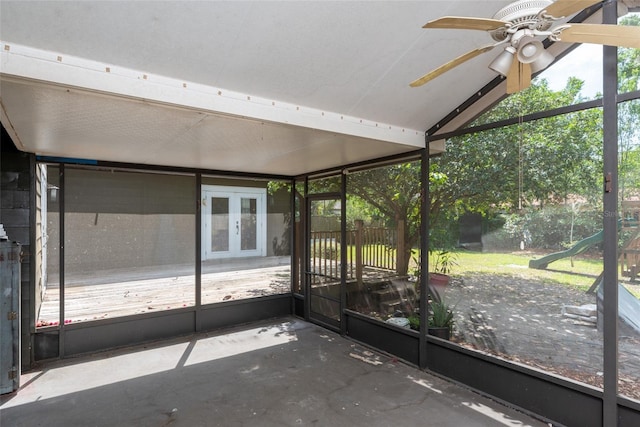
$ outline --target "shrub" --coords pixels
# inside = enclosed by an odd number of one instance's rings
[[[532,248],[558,250],[571,246],[578,241],[596,233],[602,229],[602,221],[600,211],[592,210],[587,210],[574,213],[565,205],[547,207],[543,209],[529,209],[520,214],[507,214],[501,215],[504,220],[502,228],[483,236],[484,249],[496,249],[515,250],[519,248],[521,240],[525,243],[525,247]],[[573,233],[571,233],[572,221],[573,223]]]

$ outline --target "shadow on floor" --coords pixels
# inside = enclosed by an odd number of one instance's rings
[[[470,391],[361,346],[327,330],[294,318],[285,318],[229,330],[54,362],[22,376],[22,387],[16,394],[1,396],[0,423],[4,426],[59,426],[82,425],[109,426],[320,426],[542,426],[546,424]]]

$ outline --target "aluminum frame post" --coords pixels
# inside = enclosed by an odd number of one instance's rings
[[[604,182],[603,205],[603,244],[604,250],[603,261],[604,265],[603,280],[603,362],[604,381],[603,402],[603,426],[617,426],[618,362],[618,272],[617,268],[618,236],[618,126],[617,103],[617,46],[603,46],[603,162]],[[617,24],[617,0],[606,1],[603,7],[603,24]]]

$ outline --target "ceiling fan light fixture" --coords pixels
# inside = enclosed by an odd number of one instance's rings
[[[553,63],[555,57],[545,49],[542,39],[546,38],[552,42],[585,43],[640,49],[640,27],[615,25],[565,22],[565,18],[587,10],[603,0],[517,0],[496,13],[492,19],[458,16],[445,16],[428,22],[422,28],[462,29],[487,31],[497,43],[472,50],[444,64],[411,83],[411,87],[420,86],[445,73],[463,63],[498,46],[508,45],[489,65],[490,69],[506,78],[506,94],[517,93],[530,86],[532,74],[543,70]],[[623,0],[627,3],[633,0]]]
[[[519,61],[523,63],[532,63],[535,61],[545,52],[544,47],[541,41],[533,37],[529,36],[523,36],[518,43],[517,56]]]
[[[513,62],[516,51],[512,46],[507,46],[502,53],[501,53],[490,63],[489,68],[494,71],[506,77],[510,69]]]
[[[545,50],[542,51],[538,58],[531,63],[531,69],[532,73],[536,73],[543,70],[549,66],[555,59],[555,58],[552,54]]]

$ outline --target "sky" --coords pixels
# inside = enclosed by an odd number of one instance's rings
[[[584,81],[582,92],[583,96],[593,98],[597,92],[602,93],[602,55],[603,49],[601,45],[589,44],[583,44],[572,52],[540,74],[540,76],[546,78],[549,83],[549,87],[553,90],[562,90],[566,85],[567,80],[570,76],[574,76]]]
[[[589,44],[583,44],[544,71],[540,76],[547,79],[549,86],[552,90],[561,90],[566,86],[567,80],[571,75],[585,81],[581,92],[584,97],[593,98],[598,92],[602,93],[602,56],[603,48],[601,45]]]

